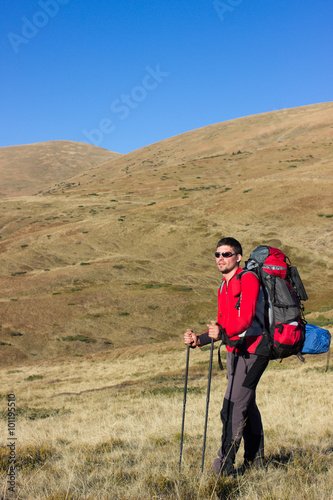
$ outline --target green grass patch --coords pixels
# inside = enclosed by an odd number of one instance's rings
[[[321,373],[326,372],[333,372],[333,366],[331,365],[327,366],[329,367],[325,366],[315,366],[307,368],[306,368],[305,372],[307,373],[312,372],[317,372]],[[327,353],[326,355],[326,360],[327,358]]]
[[[14,413],[20,418],[24,418],[28,420],[35,420],[44,419],[52,417],[59,416],[71,413],[71,410],[63,408],[59,409],[53,408],[35,408],[25,407],[21,408],[17,407]],[[0,411],[0,419],[5,420],[8,418],[8,411]]]
[[[152,289],[156,289],[168,287],[172,286],[172,284],[170,283],[143,283],[140,288],[141,290]]]
[[[208,186],[201,186],[193,188],[191,188],[179,187],[179,191],[183,191],[187,192],[196,191],[208,190],[215,189],[213,190],[219,189],[222,187],[220,186],[215,185],[212,185]],[[232,189],[230,188],[226,188],[226,190]]]
[[[30,445],[24,448],[18,448],[16,455],[16,460],[15,467],[21,471],[28,471],[32,470],[36,468],[41,468],[48,461],[56,457],[56,450],[46,443],[41,445],[37,446]],[[0,448],[0,468],[1,472],[6,473],[8,472],[10,451],[8,447],[2,446]]]
[[[156,473],[150,472],[145,479],[145,488],[147,489],[147,493],[149,493],[149,498],[176,498],[176,484],[174,478],[170,477],[166,474],[162,473]],[[192,498],[191,496],[187,498]]]
[[[276,370],[281,371],[285,370],[289,368],[287,363],[284,363],[283,360],[271,360],[268,365],[266,369],[267,370]]]
[[[93,447],[93,452],[98,453],[112,453],[112,452],[115,448],[120,449],[124,449],[126,445],[125,446],[125,442],[122,439],[118,438],[113,438],[109,440],[98,444]]]
[[[170,283],[145,283],[141,284],[141,290],[152,289],[169,288],[170,290],[179,292],[180,291],[193,291],[192,287],[185,286],[181,285],[174,285]]]
[[[24,379],[24,380],[29,382],[31,381],[40,380],[44,378],[44,376],[40,375],[31,375]]]
[[[320,315],[315,318],[312,318],[311,320],[312,324],[314,324],[317,326],[323,327],[325,326],[332,325],[333,323],[333,322],[332,318],[328,318],[323,315]]]
[[[75,336],[70,336],[62,337],[62,340],[65,341],[78,341],[86,343],[94,343],[97,341],[94,339],[80,334]]]
[[[140,393],[144,396],[148,395],[155,396],[160,395],[169,397],[178,394],[183,394],[184,392],[184,388],[182,387],[175,386],[171,387],[156,387]],[[199,387],[192,387],[187,389],[187,393],[197,394],[201,394],[205,391]]]

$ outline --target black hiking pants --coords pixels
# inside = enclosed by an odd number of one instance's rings
[[[264,440],[263,429],[260,412],[256,404],[256,398],[255,391],[261,376],[268,364],[269,360],[265,357],[247,353],[239,355],[228,352],[227,357],[227,373],[228,383],[221,412],[221,418],[223,426],[221,447],[218,452],[218,457],[214,462],[214,470],[217,474],[221,472],[229,473],[233,470],[236,454],[242,438],[244,439],[244,462],[248,463],[256,459],[264,457]]]

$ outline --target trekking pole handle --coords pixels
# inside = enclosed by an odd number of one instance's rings
[[[221,333],[222,327],[214,320],[212,320],[207,326],[209,329],[209,331],[211,327],[215,327],[216,335],[214,332],[214,341],[217,341],[221,339]],[[211,336],[210,338],[212,338]]]

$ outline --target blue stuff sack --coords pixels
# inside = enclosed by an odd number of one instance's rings
[[[304,344],[302,350],[302,354],[318,354],[325,353],[329,351],[331,339],[331,335],[329,331],[318,326],[306,323],[305,328],[305,339]]]

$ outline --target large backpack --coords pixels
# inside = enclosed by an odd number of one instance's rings
[[[305,337],[305,326],[303,301],[308,299],[306,292],[296,267],[291,265],[289,258],[279,249],[262,245],[252,251],[243,272],[253,272],[259,279],[265,298],[264,324],[262,325],[263,331],[268,337],[271,348],[271,359],[280,359],[295,355],[302,359],[301,354]],[[257,322],[261,320],[256,318]]]

